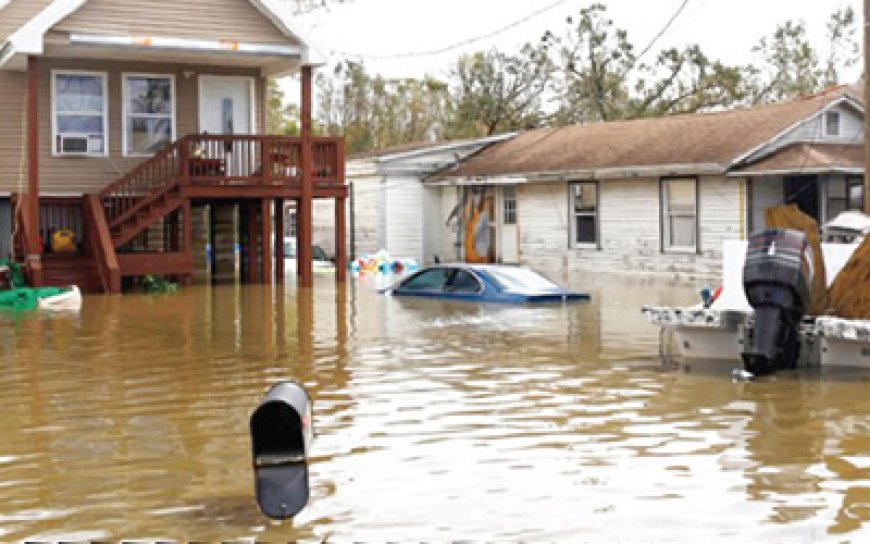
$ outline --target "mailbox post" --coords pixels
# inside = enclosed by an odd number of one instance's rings
[[[313,439],[312,408],[310,397],[299,384],[292,382],[279,382],[272,386],[250,418],[250,427],[257,502],[262,512],[270,518],[283,519],[293,517],[306,506],[309,496],[307,458]]]

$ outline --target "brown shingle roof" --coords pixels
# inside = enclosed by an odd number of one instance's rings
[[[741,173],[771,173],[787,171],[792,172],[808,171],[812,172],[829,171],[837,171],[847,169],[864,169],[864,144],[831,144],[809,143],[797,143],[785,147],[770,155],[754,163],[742,167],[733,171]]]
[[[690,114],[622,121],[588,123],[556,128],[539,129],[523,133],[512,139],[492,146],[468,160],[438,174],[437,178],[463,177],[468,178],[508,175],[686,164],[717,164],[724,168],[734,160],[767,141],[846,94],[846,87],[836,87],[826,92],[793,101],[711,113]]]

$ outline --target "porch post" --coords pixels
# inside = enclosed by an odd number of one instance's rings
[[[182,246],[184,254],[193,261],[193,227],[192,206],[189,198],[185,198],[183,206],[182,229]],[[184,280],[185,285],[189,285],[192,281],[193,274],[191,273],[185,275]]]
[[[274,215],[275,219],[275,279],[276,283],[280,284],[284,282],[285,269],[284,262],[284,234],[285,230],[284,223],[284,199],[276,199]]]
[[[258,207],[255,200],[254,202],[245,201],[244,205],[246,213],[247,245],[246,251],[247,259],[246,281],[253,284],[257,279],[257,264],[258,248],[257,239],[258,235],[257,222],[257,217]]]
[[[346,277],[348,265],[347,260],[346,235],[346,197],[335,198],[335,225],[336,277],[336,282],[342,282],[346,281]]]
[[[305,287],[313,286],[312,225],[313,180],[311,127],[312,123],[312,66],[303,66],[301,70],[301,105],[300,109],[301,133],[301,151],[300,155],[301,177],[301,193],[297,213],[297,234],[298,238],[297,249],[298,285]]]
[[[27,60],[27,86],[26,111],[28,186],[28,197],[25,203],[27,236],[26,261],[30,274],[30,279],[34,286],[41,286],[43,282],[41,259],[42,248],[37,247],[36,241],[39,236],[39,133],[38,124],[38,65],[36,56],[29,56]]]
[[[262,283],[267,284],[271,284],[272,274],[272,228],[271,199],[267,198],[263,198],[260,205],[261,221],[261,257],[262,261],[261,270],[261,275]]]

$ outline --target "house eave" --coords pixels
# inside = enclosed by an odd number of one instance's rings
[[[6,69],[23,70],[26,65],[25,57],[29,55],[42,55],[44,51],[44,36],[47,31],[68,16],[77,11],[87,0],[56,0],[46,7],[7,38],[0,55],[0,69]]]
[[[725,165],[718,163],[691,163],[681,164],[595,168],[552,171],[526,172],[514,174],[497,174],[482,176],[436,176],[426,182],[435,185],[462,185],[475,184],[534,183],[565,182],[583,180],[594,180],[673,177],[699,175],[722,175],[726,173]]]
[[[835,174],[862,175],[865,169],[857,167],[822,166],[824,167],[805,167],[798,169],[793,168],[756,170],[736,171],[727,173],[727,177],[732,178],[759,177],[765,177],[795,175],[814,175]]]

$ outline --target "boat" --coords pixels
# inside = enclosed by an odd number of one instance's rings
[[[753,234],[748,241],[730,240],[723,243],[722,287],[696,305],[686,307],[644,306],[642,311],[650,323],[661,328],[661,356],[671,361],[719,361],[729,364],[742,360],[746,371],[751,375],[768,374],[780,369],[806,366],[870,368],[870,319],[853,319],[832,315],[805,315],[807,291],[812,279],[812,260],[807,257],[805,241],[791,240],[791,251],[783,251],[790,245],[779,228],[776,236],[769,230]],[[844,241],[820,243],[828,288],[866,236],[866,232],[852,232]],[[827,229],[843,235],[842,229]]]
[[[74,285],[63,287],[43,287],[35,288],[27,286],[17,264],[9,261],[0,261],[0,310],[25,311],[35,310],[58,311],[79,311],[82,306],[82,296],[79,288]]]

